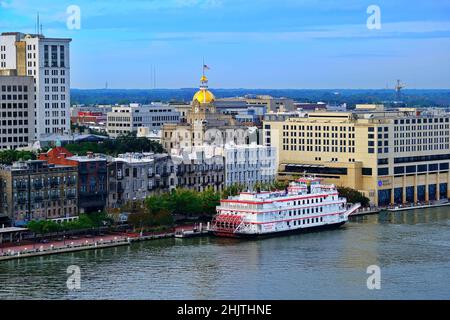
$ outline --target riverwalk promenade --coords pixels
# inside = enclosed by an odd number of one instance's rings
[[[19,244],[3,244],[0,248],[0,261],[22,258],[70,252],[93,249],[111,247],[116,246],[127,245],[131,242],[131,238],[121,235],[106,235],[99,237],[82,237],[75,239],[66,239],[62,241],[51,241],[44,243],[23,242]]]
[[[98,236],[84,236],[68,238],[63,240],[52,240],[44,243],[40,242],[24,241],[17,243],[6,243],[0,244],[0,261],[47,255],[72,252],[86,250],[98,249],[119,246],[128,245],[132,242],[174,237],[179,230],[193,230],[196,226],[183,226],[166,232],[152,233],[117,233]]]

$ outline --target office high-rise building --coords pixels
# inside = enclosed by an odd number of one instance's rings
[[[32,77],[20,76],[4,76],[0,75],[0,150],[7,149],[14,149],[28,146],[34,138],[34,83]]]
[[[34,115],[35,123],[34,134],[36,138],[42,135],[56,133],[64,133],[70,131],[70,65],[69,46],[72,39],[67,39],[47,38],[42,35],[30,34],[25,34],[17,32],[9,32],[0,34],[0,73],[21,76],[32,76],[34,79],[35,90],[34,91]]]

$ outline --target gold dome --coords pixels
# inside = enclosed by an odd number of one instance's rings
[[[207,104],[212,102],[215,100],[215,96],[209,90],[201,89],[194,95],[193,100],[203,104]]]

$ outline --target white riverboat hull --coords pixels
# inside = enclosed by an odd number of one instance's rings
[[[360,204],[348,205],[345,198],[339,197],[337,189],[334,185],[320,185],[320,179],[314,178],[302,178],[290,184],[288,188],[284,191],[260,192],[245,192],[237,196],[221,200],[221,205],[217,207],[218,214],[213,218],[211,231],[214,235],[228,237],[262,237],[334,228],[339,227],[347,222],[349,216],[355,213],[360,208]]]
[[[216,236],[220,237],[243,238],[261,238],[283,236],[312,232],[314,232],[337,229],[344,225],[348,221],[343,221],[336,223],[323,225],[319,225],[305,228],[301,228],[279,231],[268,232],[260,233],[238,233],[216,232],[211,232]]]

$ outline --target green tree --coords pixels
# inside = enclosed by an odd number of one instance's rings
[[[221,204],[220,203],[221,196],[220,193],[214,191],[213,187],[208,187],[207,189],[200,194],[201,205],[203,214],[208,216],[212,216],[216,214],[216,207]]]
[[[227,187],[223,189],[222,194],[222,198],[226,199],[227,198],[230,196],[235,196],[237,195],[245,189],[243,185],[238,184],[234,184],[232,185]]]
[[[167,208],[170,213],[177,215],[183,215],[188,217],[197,216],[201,215],[202,211],[202,206],[200,196],[198,192],[192,190],[179,188],[174,190],[170,195],[170,199],[168,208]]]
[[[11,164],[14,162],[21,160],[27,161],[28,160],[35,160],[37,156],[36,157],[36,153],[29,151],[8,150],[2,150],[4,151],[0,151],[0,163],[3,164]]]
[[[338,187],[337,189],[339,193],[339,195],[346,198],[348,203],[359,203],[364,207],[365,207],[369,206],[370,200],[366,197],[360,192],[354,189],[346,187]]]
[[[147,197],[144,202],[146,207],[150,212],[157,213],[163,210],[168,210],[169,208],[169,204],[170,198],[169,200],[169,195],[165,194],[161,195],[155,195]]]
[[[138,138],[135,132],[130,132],[119,136],[117,139],[107,139],[101,142],[88,142],[74,143],[65,145],[67,150],[75,154],[84,155],[88,152],[99,153],[114,156],[128,152],[149,152],[160,153],[164,152],[162,145],[156,141],[152,141],[144,137]]]

